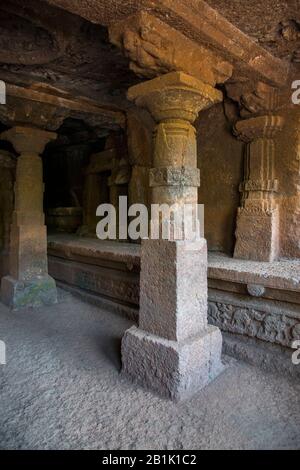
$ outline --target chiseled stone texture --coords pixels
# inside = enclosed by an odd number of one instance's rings
[[[200,390],[216,377],[224,369],[221,361],[222,339],[220,329],[209,325],[196,337],[192,337],[182,342],[171,341],[152,335],[134,326],[124,334],[122,342],[122,353],[123,373],[134,381],[168,398],[178,401],[189,397]]]
[[[234,362],[208,386],[187,401],[176,403],[161,398],[132,384],[120,375],[120,342],[124,332],[133,323],[116,315],[77,300],[64,292],[58,304],[50,307],[11,314],[8,308],[0,304],[0,338],[7,343],[7,364],[0,367],[1,404],[0,409],[0,449],[91,449],[116,450],[157,449],[169,450],[188,449],[298,449],[300,445],[300,382],[265,372],[241,362]]]
[[[139,325],[141,329],[166,339],[177,341],[183,341],[190,337],[198,335],[207,326],[207,252],[205,238],[195,242],[159,240],[143,240],[141,252],[140,301],[140,320]]]
[[[277,209],[268,214],[264,213],[259,213],[254,214],[242,208],[239,210],[237,218],[236,239],[236,243],[234,253],[234,257],[238,259],[243,259],[255,261],[269,261],[271,262],[277,259],[279,240],[279,214]]]

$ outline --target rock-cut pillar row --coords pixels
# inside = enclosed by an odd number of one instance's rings
[[[10,248],[9,275],[3,278],[1,284],[1,300],[13,309],[17,309],[30,306],[36,306],[55,303],[57,299],[57,295],[55,281],[48,275],[47,254],[47,236],[43,210],[43,195],[44,191],[42,161],[40,156],[48,142],[56,138],[55,133],[28,127],[16,126],[1,134],[1,138],[10,141],[18,153],[15,187],[15,203],[10,235]]]
[[[222,370],[221,357],[222,338],[219,329],[207,324],[207,249],[206,240],[199,235],[195,240],[157,239],[142,240],[141,255],[140,301],[139,327],[133,327],[126,332],[122,342],[122,355],[123,373],[135,381],[177,401],[190,395],[207,384]],[[150,171],[151,203],[175,205],[179,211],[183,204],[196,204],[198,199],[198,187],[200,183],[200,174],[197,168],[196,131],[192,124],[200,111],[222,100],[222,94],[210,86],[190,76],[180,72],[173,72],[133,87],[128,91],[128,98],[137,105],[148,109],[157,123],[155,135],[153,162],[154,166]]]

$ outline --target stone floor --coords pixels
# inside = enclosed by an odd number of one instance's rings
[[[226,371],[211,384],[189,401],[177,404],[164,400],[131,384],[119,375],[120,367],[119,351],[122,334],[130,324],[128,320],[100,310],[76,299],[69,294],[61,291],[59,304],[49,308],[10,313],[4,306],[0,305],[0,339],[5,341],[7,346],[7,364],[0,367],[0,448],[5,449],[221,449],[253,449],[300,448],[300,384],[285,378],[268,374],[243,363],[232,360]]]

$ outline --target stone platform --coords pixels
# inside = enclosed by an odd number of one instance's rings
[[[209,322],[234,336],[235,339],[244,338],[254,341],[257,347],[274,346],[274,351],[282,350],[290,358],[290,348],[293,341],[300,338],[300,261],[283,260],[271,263],[263,262],[240,261],[219,253],[209,253],[208,261],[209,311]],[[107,308],[112,306],[133,319],[138,317],[139,295],[140,247],[136,244],[112,242],[88,238],[80,238],[73,235],[53,234],[48,237],[49,273],[62,285],[76,294],[80,294],[94,303]],[[231,335],[229,352],[239,355],[238,350],[246,359],[245,344],[233,347]],[[260,357],[259,361],[264,364],[265,352],[255,355]],[[286,362],[285,369],[291,369],[291,364]],[[253,363],[253,347],[249,354]],[[270,349],[265,355],[271,357]]]

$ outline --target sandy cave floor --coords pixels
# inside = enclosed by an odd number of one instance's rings
[[[211,384],[188,401],[178,404],[160,398],[130,383],[120,373],[120,344],[123,333],[131,325],[130,321],[83,302],[60,289],[60,300],[58,305],[41,309],[12,313],[0,303],[0,340],[5,341],[7,349],[7,364],[0,367],[0,449],[7,449],[173,449],[300,449],[300,383],[284,377],[276,376],[234,360],[230,360],[230,366]]]

